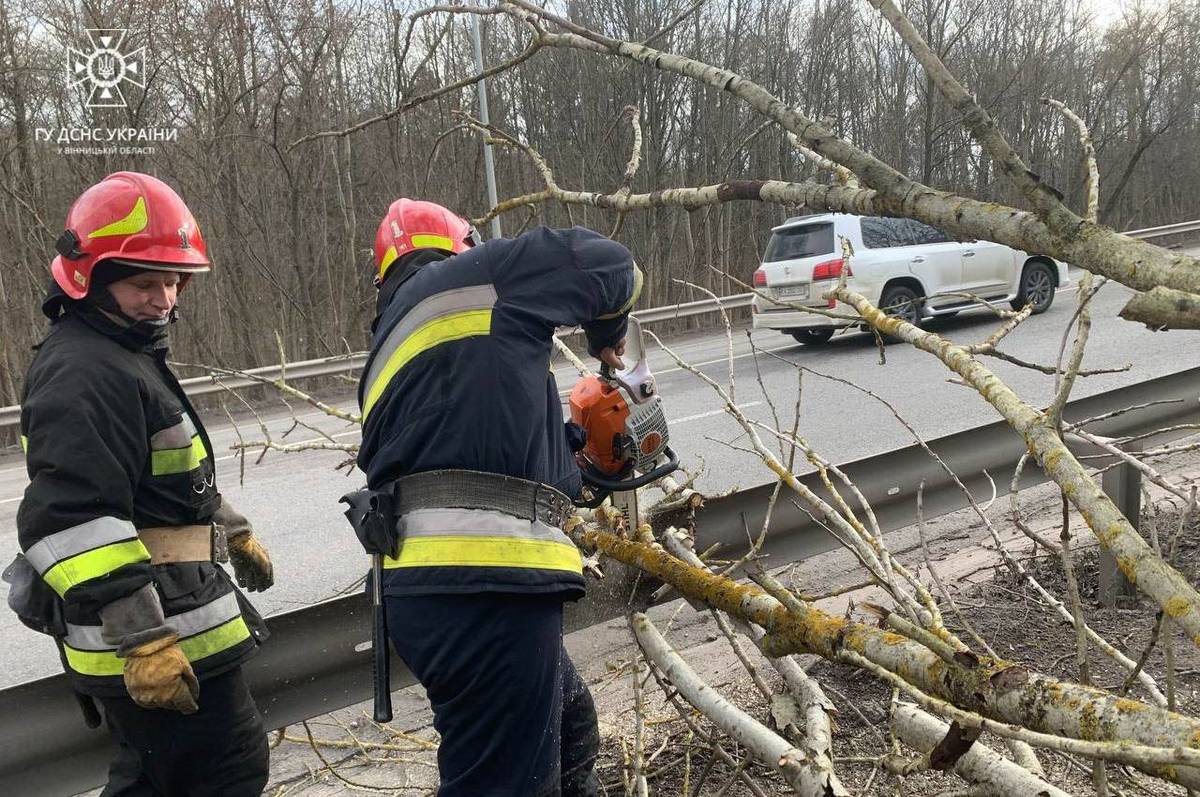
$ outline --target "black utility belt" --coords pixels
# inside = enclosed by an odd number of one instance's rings
[[[386,484],[375,490],[367,488],[344,495],[340,501],[349,505],[346,516],[367,553],[396,557],[398,550],[397,520],[406,514],[423,509],[465,509],[497,511],[529,521],[539,521],[559,529],[574,510],[573,502],[564,494],[551,486],[517,477],[477,471],[445,469],[413,474]]]
[[[479,471],[446,469],[416,473],[392,482],[393,509],[397,517],[416,510],[442,508],[474,509],[498,511],[530,521],[536,520],[555,527],[561,527],[574,509],[572,501],[557,489],[544,484],[516,477]]]

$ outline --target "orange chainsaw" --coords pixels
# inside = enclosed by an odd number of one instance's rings
[[[599,375],[581,378],[569,396],[570,420],[584,432],[581,448],[576,453],[582,477],[592,497],[576,502],[579,506],[595,508],[611,495],[614,503],[629,519],[637,517],[636,490],[678,469],[679,459],[668,445],[669,437],[666,419],[653,375],[648,367],[640,324],[631,316],[626,339],[626,362],[633,360],[633,367],[615,371],[607,364],[602,364]]]

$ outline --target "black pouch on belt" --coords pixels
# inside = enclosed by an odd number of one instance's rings
[[[23,624],[35,631],[57,637],[64,637],[67,631],[60,598],[42,578],[24,555],[19,553],[4,570],[0,577],[9,584],[8,604]]]
[[[385,490],[373,490],[366,488],[346,494],[340,499],[340,503],[346,503],[349,507],[344,514],[352,526],[362,546],[368,554],[379,554],[395,558],[398,553],[399,536],[396,527],[395,505],[392,484]]]
[[[8,604],[23,624],[35,631],[53,636],[65,671],[70,672],[66,662],[62,639],[67,633],[61,600],[47,584],[23,555],[18,553],[14,559],[0,574],[0,579],[9,584]],[[73,692],[81,710],[87,727],[96,729],[101,723],[101,718],[92,698],[79,692]]]

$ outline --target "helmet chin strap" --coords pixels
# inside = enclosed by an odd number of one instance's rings
[[[168,326],[177,319],[177,305],[173,307],[167,317],[159,319],[137,320],[124,313],[110,292],[105,286],[89,293],[82,301],[99,311],[128,334],[150,340],[159,340],[166,335]]]

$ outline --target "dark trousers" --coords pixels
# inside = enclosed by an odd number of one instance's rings
[[[269,749],[261,719],[239,666],[232,670],[201,682],[198,712],[187,716],[175,711],[139,708],[130,698],[100,698],[108,725],[120,748],[110,767],[109,780],[100,797],[259,797],[269,778]]]
[[[485,593],[386,598],[389,633],[396,651],[425,688],[434,712],[434,725],[441,736],[438,758],[441,783],[438,797],[593,797],[599,790],[593,768],[600,747],[594,701],[562,645],[562,601],[554,596]]]

